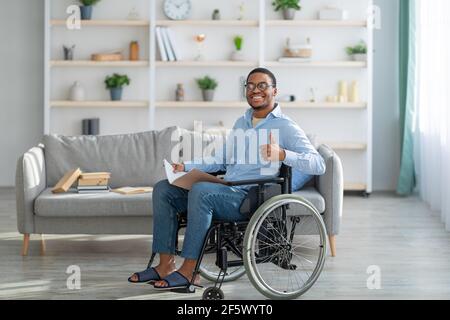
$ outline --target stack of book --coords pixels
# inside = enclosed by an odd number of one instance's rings
[[[79,178],[77,187],[78,193],[100,193],[109,192],[110,190],[109,184],[110,174],[109,172],[95,172],[93,173],[82,173]]]
[[[156,38],[158,46],[160,58],[163,61],[177,61],[181,59],[178,48],[177,48],[172,31],[167,27],[161,27],[157,26],[156,29]]]

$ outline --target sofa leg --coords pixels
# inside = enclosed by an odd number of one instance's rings
[[[334,235],[329,235],[328,238],[329,238],[329,242],[331,254],[332,257],[336,257],[336,236]]]
[[[24,234],[23,243],[22,252],[22,256],[27,256],[28,254],[29,242],[30,238],[30,234]]]
[[[44,256],[46,252],[46,246],[44,236],[45,235],[41,234],[41,250],[40,252],[42,256]]]

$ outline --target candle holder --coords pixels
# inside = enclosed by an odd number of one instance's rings
[[[198,52],[196,57],[195,58],[196,61],[199,61],[204,60],[203,49],[204,42],[206,38],[206,35],[204,34],[199,34],[195,36],[195,40],[197,44],[197,50]]]

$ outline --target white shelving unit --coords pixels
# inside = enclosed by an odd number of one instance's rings
[[[187,116],[191,113],[206,115],[205,111],[210,109],[209,118],[221,110],[222,115],[228,109],[232,118],[237,118],[248,106],[246,102],[232,97],[229,101],[220,96],[215,102],[204,102],[194,98],[189,101],[178,102],[167,99],[166,88],[160,89],[164,82],[159,80],[170,72],[175,78],[179,69],[186,73],[205,72],[234,72],[238,74],[247,73],[251,69],[258,66],[265,66],[280,74],[293,73],[297,75],[306,72],[315,72],[323,76],[324,82],[328,81],[328,74],[336,75],[343,72],[363,80],[363,103],[334,103],[301,101],[281,104],[288,115],[300,113],[300,120],[306,114],[308,119],[319,122],[324,118],[336,117],[336,128],[324,128],[329,133],[333,130],[351,130],[353,124],[344,122],[346,117],[358,120],[359,132],[334,141],[335,134],[320,140],[321,131],[316,132],[320,141],[329,144],[343,157],[345,171],[355,170],[357,178],[350,177],[345,183],[345,190],[372,192],[372,103],[373,45],[371,23],[368,18],[361,19],[361,15],[350,20],[342,21],[325,21],[310,19],[300,19],[291,21],[277,20],[267,11],[271,10],[270,0],[246,0],[250,2],[257,2],[258,11],[251,18],[242,20],[228,19],[216,21],[200,19],[196,15],[192,20],[178,21],[166,20],[161,12],[161,0],[140,0],[146,7],[139,20],[127,20],[122,17],[115,18],[103,17],[94,20],[82,21],[80,33],[96,30],[97,33],[110,30],[129,29],[146,35],[146,42],[141,42],[141,49],[148,50],[147,56],[140,61],[97,62],[88,60],[65,61],[55,56],[52,50],[53,33],[66,27],[65,12],[55,17],[52,13],[52,6],[56,0],[45,0],[45,94],[44,129],[46,134],[54,132],[52,122],[52,112],[59,110],[91,110],[100,108],[104,112],[112,112],[116,110],[146,110],[146,130],[156,129],[162,123],[167,123],[167,117],[175,111]],[[203,61],[197,61],[187,58],[181,61],[165,62],[157,60],[156,35],[156,26],[164,26],[182,30],[207,30],[210,34],[230,30],[252,32],[255,36],[253,57],[245,61],[229,61],[225,59],[214,59]],[[266,50],[272,42],[270,34],[284,30],[310,30],[311,33],[328,36],[331,30],[343,38],[352,37],[356,43],[362,34],[368,46],[368,63],[346,60],[320,59],[305,63],[280,63]],[[62,95],[55,94],[52,87],[61,71],[66,75],[72,72],[99,73],[107,71],[115,72],[117,69],[144,73],[146,85],[140,90],[145,97],[115,102],[102,99],[79,102],[65,100]],[[346,0],[347,5],[352,2],[357,3],[361,0]],[[368,6],[373,4],[371,0],[365,0]],[[194,5],[200,5],[197,1],[193,0]],[[106,3],[112,0],[105,0],[100,3]],[[335,50],[344,50],[341,46]],[[176,120],[170,125],[177,125]],[[304,8],[309,4],[303,3]]]

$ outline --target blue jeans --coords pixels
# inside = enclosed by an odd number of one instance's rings
[[[171,185],[166,179],[157,183],[154,188],[152,196],[153,206],[153,252],[167,254],[175,254],[175,245],[178,223],[177,214],[183,212],[187,212],[187,226],[181,256],[187,259],[198,260],[208,230],[213,220],[230,221],[230,222],[247,220],[245,216],[241,214],[239,210],[242,202],[248,193],[245,190],[214,183],[203,182],[194,184],[190,191]]]

